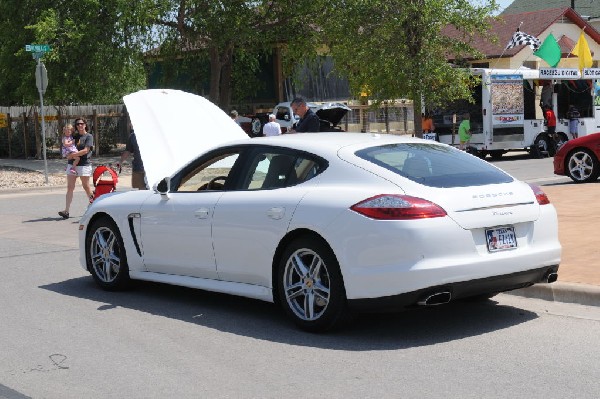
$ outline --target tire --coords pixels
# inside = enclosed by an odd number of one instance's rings
[[[597,179],[600,174],[600,163],[593,152],[592,152],[587,149],[582,148],[571,151],[566,158],[565,165],[565,172],[575,183],[584,183],[594,181]]]
[[[263,135],[263,124],[259,118],[253,118],[251,122],[251,133],[253,137],[258,137]]]
[[[563,133],[557,133],[557,136],[558,140],[555,144],[555,153],[559,150],[561,146],[565,144],[568,140],[568,137]]]
[[[492,160],[500,160],[506,152],[507,151],[501,150],[491,150],[490,153]]]
[[[113,291],[124,289],[128,287],[130,283],[129,271],[124,247],[122,238],[118,229],[111,219],[104,217],[94,221],[88,230],[86,236],[86,264],[96,283],[104,290]]]
[[[337,260],[331,249],[321,238],[306,236],[292,241],[284,251],[277,272],[277,296],[280,304],[286,313],[299,328],[311,332],[323,332],[340,325],[349,315],[343,280]]]
[[[538,159],[554,155],[553,151],[550,148],[552,147],[550,139],[546,133],[542,133],[537,136],[531,149],[531,153],[534,157]]]

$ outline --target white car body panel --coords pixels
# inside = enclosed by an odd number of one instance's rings
[[[276,251],[285,236],[301,229],[323,237],[337,258],[344,281],[346,296],[349,300],[389,297],[443,285],[507,275],[559,265],[561,255],[556,211],[552,205],[539,205],[531,188],[519,181],[470,187],[440,188],[425,186],[356,156],[356,150],[376,145],[426,142],[415,138],[366,134],[334,133],[311,133],[249,139],[225,113],[220,116],[211,115],[210,122],[191,144],[179,136],[168,139],[167,133],[184,127],[145,117],[148,113],[172,111],[182,101],[187,103],[187,95],[173,95],[179,101],[166,101],[172,95],[151,91],[149,95],[167,108],[147,105],[144,93],[127,103],[136,131],[153,132],[147,136],[141,133],[140,149],[149,148],[170,148],[183,143],[187,149],[153,170],[154,180],[173,175],[193,158],[225,143],[240,146],[271,146],[303,151],[328,161],[328,166],[323,172],[304,182],[285,188],[161,194],[155,191],[134,191],[105,195],[91,205],[80,221],[80,263],[86,269],[85,247],[86,231],[92,218],[99,212],[108,215],[120,230],[126,252],[131,278],[174,284],[273,301],[272,274]],[[447,211],[447,216],[412,220],[373,220],[350,209],[354,204],[381,194],[408,195],[434,202]],[[487,251],[485,228],[507,225],[515,227],[517,248],[495,252]],[[224,132],[230,131],[218,139],[202,140]],[[228,137],[239,136],[240,140],[228,141]]]

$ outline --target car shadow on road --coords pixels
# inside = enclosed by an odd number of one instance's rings
[[[268,341],[333,350],[356,351],[389,350],[428,346],[485,334],[531,321],[538,317],[535,313],[514,307],[500,305],[492,300],[481,302],[460,302],[428,308],[421,308],[393,313],[361,314],[340,329],[324,334],[306,333],[296,328],[276,305],[262,301],[156,283],[136,282],[131,290],[120,292],[107,292],[98,288],[91,277],[85,276],[39,287],[60,294],[98,302],[98,311],[104,312],[119,307],[186,322],[229,333]]]

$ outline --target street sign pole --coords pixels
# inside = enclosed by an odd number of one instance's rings
[[[46,70],[44,65],[41,61],[41,56],[38,60],[38,63],[36,71],[36,81],[39,81],[38,85],[38,89],[40,98],[41,112],[41,119],[42,141],[42,149],[44,162],[45,182],[47,186],[49,184],[48,173],[48,168],[46,150],[45,123],[45,112],[44,108],[43,95],[46,89],[47,85],[47,75]]]
[[[46,90],[48,82],[47,72],[45,66],[41,60],[45,53],[51,50],[50,46],[46,44],[42,45],[34,44],[25,45],[25,50],[32,53],[33,58],[37,60],[36,73],[35,72],[36,82],[40,98],[41,114],[42,146],[42,149],[44,162],[45,182],[47,186],[49,184],[48,175],[47,155],[45,129],[45,115],[43,99],[43,95]]]

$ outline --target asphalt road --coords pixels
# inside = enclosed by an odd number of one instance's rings
[[[533,159],[525,152],[510,152],[498,160],[494,161],[489,158],[486,159],[491,163],[507,172],[513,176],[519,179],[530,183],[534,183],[539,185],[552,184],[563,182],[571,182],[570,178],[553,174],[553,158]]]
[[[205,398],[280,398],[310,396],[337,398],[409,398],[414,397],[489,398],[596,398],[600,389],[600,372],[596,364],[600,356],[600,308],[541,301],[505,295],[483,303],[461,303],[394,314],[362,315],[344,330],[332,334],[318,335],[303,333],[291,325],[274,305],[253,300],[143,282],[127,293],[110,293],[99,290],[78,263],[77,217],[64,221],[55,214],[64,201],[64,189],[0,194],[0,268],[2,275],[0,282],[0,397],[9,398]],[[527,181],[554,178],[544,169],[548,160],[507,159],[495,163]],[[82,214],[85,200],[80,187],[76,193],[72,215]]]

